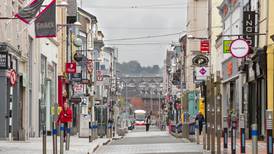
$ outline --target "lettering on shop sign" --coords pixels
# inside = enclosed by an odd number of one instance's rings
[[[255,33],[256,15],[255,11],[244,11],[243,14],[243,34],[248,34],[246,35],[243,36],[243,37],[248,43],[250,47],[254,47],[255,45],[255,35],[253,34],[251,33]],[[247,35],[250,34],[251,34],[253,35]]]

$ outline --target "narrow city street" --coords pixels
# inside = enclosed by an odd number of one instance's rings
[[[119,140],[113,141],[109,144],[105,146],[103,146],[96,151],[96,154],[133,154],[131,153],[138,154],[193,154],[198,154],[202,153],[202,145],[198,145],[194,143],[191,143],[187,140],[183,139],[175,138],[169,134],[168,133],[167,131],[161,131],[157,128],[156,127],[152,127],[150,131],[146,132],[144,127],[138,126],[140,127],[136,127],[133,131],[128,133],[123,139]]]

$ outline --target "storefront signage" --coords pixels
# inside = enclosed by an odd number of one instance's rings
[[[230,46],[232,42],[232,40],[224,40],[223,43],[223,52],[224,54],[229,53],[230,53]]]
[[[6,52],[0,52],[0,69],[7,69],[8,67],[8,53]]]
[[[248,43],[250,47],[254,47],[255,45],[255,37],[254,33],[257,31],[255,31],[256,23],[256,12],[254,11],[244,11],[243,14],[243,34],[252,34],[250,35],[244,35],[243,37]]]
[[[76,63],[66,63],[66,73],[76,73]]]
[[[233,41],[230,46],[230,50],[233,57],[239,58],[243,58],[243,57],[247,56],[247,55],[249,52],[249,46],[247,42],[245,41],[247,40],[241,39],[237,39]]]
[[[223,80],[226,80],[232,78],[236,76],[238,72],[238,65],[237,58],[231,57],[229,58],[222,63],[222,72]]]
[[[193,56],[192,63],[195,67],[196,66],[200,67],[205,66],[207,66],[209,61],[208,57],[204,55],[196,55],[194,58]]]
[[[200,49],[201,53],[209,53],[209,49],[210,51],[209,46],[209,40],[201,40],[200,43]]]

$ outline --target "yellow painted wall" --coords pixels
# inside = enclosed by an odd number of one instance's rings
[[[274,35],[274,9],[273,9],[269,6],[274,6],[274,2],[273,0],[269,0],[269,5],[268,3],[269,8],[268,15],[269,16],[268,25],[269,35],[267,36],[268,42],[267,59],[267,89],[268,99],[267,97],[268,103],[268,109],[273,111],[274,97],[274,46],[273,42],[274,43],[270,38],[271,35]],[[274,113],[273,116],[274,118]],[[273,127],[274,129],[274,124]]]

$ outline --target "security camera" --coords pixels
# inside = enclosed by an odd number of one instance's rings
[[[274,43],[274,34],[270,36],[270,37]]]

